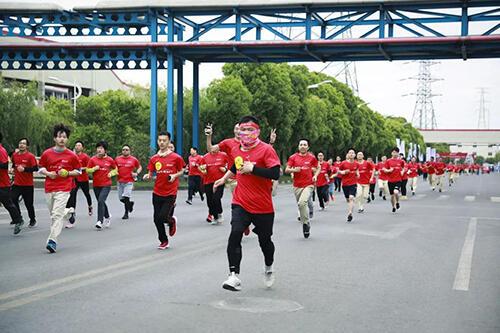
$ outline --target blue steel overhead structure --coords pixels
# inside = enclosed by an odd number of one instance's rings
[[[500,0],[440,1],[345,1],[305,0],[233,1],[211,0],[198,3],[194,1],[151,1],[137,0],[132,4],[128,1],[102,1],[95,7],[77,7],[70,11],[51,6],[18,7],[0,4],[0,27],[4,37],[51,38],[57,41],[43,41],[36,43],[11,43],[0,40],[0,69],[151,69],[151,88],[150,147],[155,149],[158,69],[167,69],[167,130],[174,134],[174,76],[177,69],[177,130],[174,135],[178,150],[182,153],[182,124],[183,67],[186,60],[193,62],[193,146],[199,146],[199,64],[210,62],[287,62],[365,60],[445,59],[491,58],[500,57]],[[351,30],[352,39],[342,39],[342,33]],[[93,42],[95,36],[116,42]],[[284,28],[295,35],[283,33]]]

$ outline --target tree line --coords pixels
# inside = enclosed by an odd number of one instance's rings
[[[200,153],[205,151],[203,127],[207,123],[214,123],[214,142],[233,136],[233,127],[242,115],[253,114],[260,119],[262,137],[266,140],[272,128],[276,128],[278,136],[275,147],[283,161],[295,151],[300,139],[307,138],[313,152],[323,151],[328,157],[340,156],[344,159],[348,147],[365,152],[365,156],[375,157],[387,154],[398,138],[425,147],[422,136],[406,119],[399,117],[386,117],[373,110],[346,85],[325,74],[312,72],[304,65],[274,64],[225,64],[223,68],[224,77],[212,81],[207,88],[200,90]],[[14,149],[19,138],[28,137],[32,143],[31,150],[38,155],[46,148],[53,144],[50,131],[53,124],[61,122],[69,125],[73,131],[70,141],[82,140],[90,151],[98,140],[106,140],[111,148],[110,155],[119,154],[122,144],[130,144],[136,156],[145,164],[149,154],[149,117],[150,101],[149,90],[138,87],[130,93],[123,91],[107,91],[95,96],[78,98],[75,115],[69,101],[53,99],[46,101],[43,108],[38,108],[33,101],[37,98],[37,88],[35,84],[22,85],[17,83],[9,84],[0,80],[0,115],[5,146],[10,150]],[[188,153],[192,138],[192,90],[184,89],[184,108],[183,151]],[[158,92],[158,131],[166,128],[166,107],[167,99],[165,89]],[[308,86],[328,80],[332,81],[309,90]]]

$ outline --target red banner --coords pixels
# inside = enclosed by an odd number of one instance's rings
[[[466,158],[468,154],[466,153],[457,152],[453,153],[447,153],[443,152],[438,154],[440,155],[438,156],[445,158],[455,158],[464,159]]]

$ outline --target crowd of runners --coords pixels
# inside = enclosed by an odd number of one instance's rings
[[[234,127],[234,136],[216,144],[212,142],[213,129],[210,123],[205,128],[207,154],[199,155],[197,147],[191,147],[187,163],[175,151],[169,132],[160,132],[157,138],[158,152],[150,158],[142,179],[154,182],[152,194],[153,221],[158,233],[158,249],[163,250],[169,248],[169,237],[176,235],[177,219],[174,214],[181,175],[188,172],[188,194],[186,204],[191,205],[196,192],[207,205],[207,222],[216,225],[224,222],[222,199],[225,186],[231,191],[231,229],[227,246],[229,277],[223,282],[223,288],[235,291],[242,290],[239,276],[242,257],[241,241],[244,235],[249,235],[252,224],[264,257],[264,279],[266,287],[272,287],[275,278],[273,268],[275,246],[272,240],[274,217],[273,195],[283,172],[291,176],[300,221],[304,238],[311,236],[311,220],[314,214],[313,197],[317,197],[321,211],[334,201],[337,192],[343,192],[347,210],[347,223],[352,223],[355,208],[359,214],[364,214],[366,205],[376,199],[377,185],[379,199],[390,201],[389,209],[395,214],[401,207],[401,201],[416,194],[419,176],[428,181],[433,191],[443,191],[444,186],[452,186],[461,173],[479,173],[480,165],[454,162],[447,163],[439,158],[420,163],[414,157],[408,160],[397,147],[392,149],[389,157],[382,156],[377,163],[363,152],[348,148],[346,156],[327,160],[324,152],[319,151],[314,155],[307,139],[299,140],[296,154],[291,155],[283,168],[273,145],[276,140],[276,130],[272,130],[268,143],[261,141],[259,120],[252,116],[244,116]],[[36,227],[37,223],[34,205],[34,172],[45,177],[45,191],[51,222],[46,248],[51,253],[56,253],[59,236],[63,228],[73,229],[78,220],[76,213],[77,192],[82,190],[87,204],[86,214],[96,217],[95,230],[103,230],[110,227],[112,219],[106,203],[115,177],[119,201],[123,204],[123,220],[127,220],[134,209],[133,193],[134,185],[143,169],[138,159],[131,154],[131,145],[123,144],[119,157],[113,158],[108,155],[108,144],[104,140],[96,143],[93,157],[87,156],[85,144],[78,139],[71,150],[67,146],[71,131],[67,126],[60,124],[53,128],[54,146],[45,150],[38,160],[29,150],[29,138],[21,138],[15,151],[10,156],[1,144],[2,137],[0,132],[0,202],[9,212],[15,235],[21,232],[25,224],[19,205],[21,197],[27,209],[30,228]],[[90,191],[90,176],[96,203],[95,209]]]

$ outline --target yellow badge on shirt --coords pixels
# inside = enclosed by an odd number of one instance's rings
[[[160,171],[162,167],[162,163],[160,162],[156,162],[155,165],[155,169],[158,171]]]
[[[242,157],[240,156],[239,156],[235,158],[235,166],[237,170],[241,170],[241,169],[243,166],[244,162]]]

